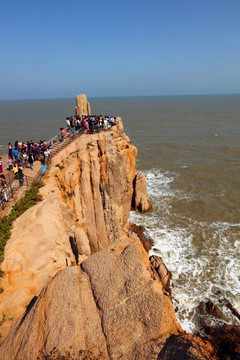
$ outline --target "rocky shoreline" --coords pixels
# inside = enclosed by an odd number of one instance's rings
[[[117,124],[106,133],[82,136],[55,156],[44,180],[45,185],[41,190],[42,201],[27,211],[15,222],[11,238],[6,245],[2,267],[5,275],[1,282],[0,307],[1,314],[14,320],[4,322],[0,328],[4,338],[0,348],[0,359],[53,359],[236,359],[240,358],[239,337],[239,327],[226,325],[219,321],[217,328],[204,324],[206,334],[204,338],[198,335],[186,334],[176,320],[174,307],[171,300],[170,275],[161,258],[147,255],[152,246],[144,234],[144,229],[128,222],[130,210],[135,209],[144,212],[152,208],[146,192],[146,178],[135,170],[137,151],[123,131],[122,120],[117,117]],[[210,317],[218,313],[213,304],[202,305],[199,310],[204,311],[210,308]]]

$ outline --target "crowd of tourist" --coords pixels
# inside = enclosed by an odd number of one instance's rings
[[[44,141],[40,140],[39,142],[29,141],[25,143],[21,141],[15,141],[14,146],[10,143],[8,145],[8,171],[12,170],[16,175],[18,168],[22,169],[26,167],[33,169],[33,162],[39,160],[43,163],[45,163],[50,154],[50,150],[45,139]]]
[[[24,177],[23,170],[27,167],[33,170],[34,161],[41,161],[43,168],[45,165],[46,161],[50,154],[50,150],[45,139],[44,141],[40,140],[39,142],[29,141],[26,144],[22,141],[15,141],[14,146],[9,141],[8,148],[8,158],[7,160],[8,166],[7,170],[13,173],[15,179],[19,180],[19,186],[22,187],[24,183]],[[7,185],[6,178],[3,173],[2,175],[3,169],[1,169],[0,179],[1,191],[1,197],[4,202],[8,202],[7,189]]]
[[[46,171],[46,163],[51,153],[50,147],[53,145],[53,142],[48,143],[44,140],[36,141],[28,141],[27,143],[16,140],[13,146],[9,141],[8,148],[8,158],[7,160],[8,166],[7,170],[13,172],[14,176],[19,182],[20,187],[22,187],[24,182],[24,177],[23,170],[27,167],[33,170],[34,162],[37,161],[41,161],[42,165],[42,170]],[[70,136],[74,137],[77,131],[83,134],[90,134],[102,132],[108,129],[116,124],[116,118],[109,115],[107,116],[95,116],[97,115],[89,116],[84,115],[82,116],[72,116],[66,118],[66,128],[61,127],[59,137],[60,141],[65,141],[66,137]],[[2,164],[0,161],[0,171],[1,197],[4,202],[8,202],[6,187],[7,189],[7,184],[5,176],[2,173]]]
[[[73,137],[76,131],[80,131],[82,133],[88,134],[92,134],[95,132],[100,133],[98,132],[104,131],[113,126],[116,124],[116,118],[109,115],[104,116],[100,115],[99,116],[93,115],[89,116],[83,115],[81,116],[67,117],[66,120],[67,129],[60,128],[62,136],[63,141],[67,130],[72,132]]]

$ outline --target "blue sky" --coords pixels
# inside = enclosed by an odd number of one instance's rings
[[[79,93],[85,93],[90,97],[113,96],[135,96],[240,93],[240,0],[234,0],[134,0],[68,1],[42,0],[37,2],[28,0],[1,1],[0,26],[0,99],[61,98],[70,98]]]

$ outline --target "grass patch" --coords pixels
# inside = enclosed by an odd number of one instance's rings
[[[23,198],[16,203],[12,208],[11,212],[8,216],[4,216],[0,221],[0,257],[2,257],[4,249],[5,246],[11,235],[11,233],[13,221],[23,214],[24,212],[37,203],[41,200],[41,198],[39,194],[39,189],[43,186],[42,182],[38,181],[34,181],[30,189],[26,191],[26,192]],[[0,267],[0,277],[4,277],[4,272],[3,272]]]

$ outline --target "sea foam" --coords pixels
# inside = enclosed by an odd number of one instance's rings
[[[239,277],[240,259],[236,256],[239,252],[239,246],[240,224],[233,224],[215,221],[211,223],[193,220],[175,212],[173,204],[176,199],[191,199],[194,194],[184,192],[171,186],[178,175],[170,172],[162,172],[157,169],[143,171],[147,179],[148,189],[148,194],[153,204],[153,210],[143,215],[132,211],[129,220],[139,225],[144,225],[148,234],[154,241],[154,245],[149,255],[155,254],[162,257],[165,264],[172,273],[172,292],[175,306],[179,309],[175,315],[185,331],[194,332],[199,328],[198,312],[197,307],[200,302],[210,298],[221,308],[217,295],[220,291],[230,301],[236,309],[240,310],[240,302],[237,295],[240,291],[240,281]],[[233,321],[230,311],[222,308],[225,321],[229,323]],[[229,240],[234,245],[229,246]]]

